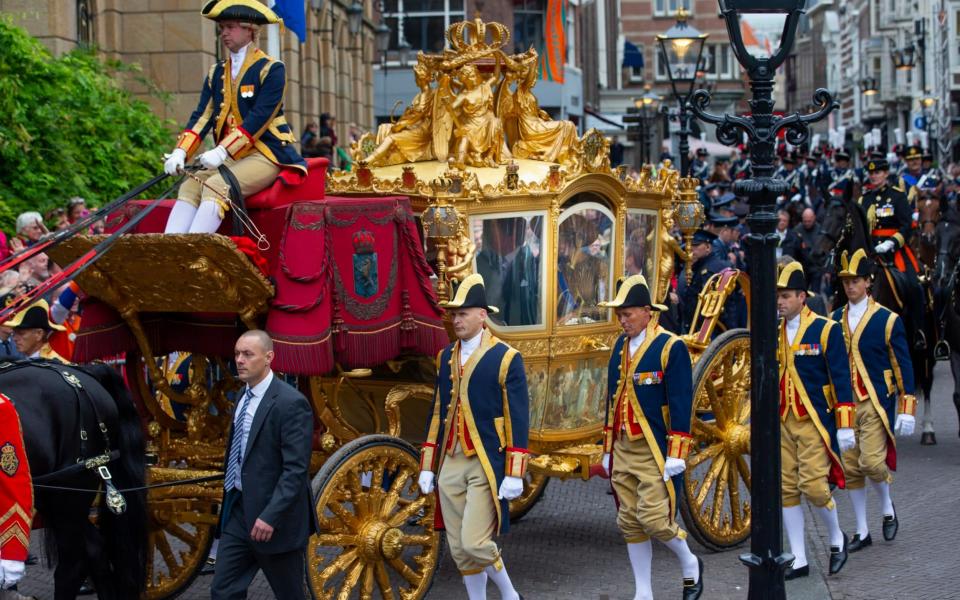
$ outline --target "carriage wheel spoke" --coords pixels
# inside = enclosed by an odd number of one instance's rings
[[[365,565],[363,561],[358,560],[345,576],[340,592],[338,595],[338,600],[348,600],[353,590],[356,586],[364,569]]]
[[[699,507],[703,507],[711,487],[713,483],[726,461],[725,455],[720,454],[715,460],[711,466],[705,478],[697,495],[696,504]]]
[[[345,525],[352,531],[357,531],[359,528],[359,524],[356,518],[356,515],[350,511],[339,501],[335,500],[331,500],[328,506],[331,512]]]
[[[375,565],[375,575],[379,590],[383,600],[394,600],[394,595],[392,586],[386,569],[382,562],[377,562]]]
[[[739,480],[737,474],[739,469],[728,468],[727,472],[728,478],[729,494],[731,511],[732,527],[734,531],[739,531],[743,526],[742,509],[740,497],[740,489]]]
[[[722,445],[716,444],[700,451],[688,458],[687,465],[688,470],[691,470],[706,460],[714,457],[722,451]]]
[[[749,466],[743,456],[742,454],[736,458],[737,467],[740,477],[744,482],[748,490],[751,486],[751,475]]]
[[[427,547],[432,546],[435,537],[431,534],[408,534],[402,536],[400,539],[400,543],[404,546],[418,546]]]
[[[165,535],[161,530],[156,537],[157,544],[157,548],[160,552],[163,559],[167,567],[168,573],[173,573],[175,569],[179,564]]]
[[[389,491],[383,500],[380,507],[380,516],[385,517],[394,511],[400,501],[400,494],[411,476],[409,472],[405,470],[399,470]]]
[[[342,553],[338,556],[320,573],[319,577],[324,581],[328,580],[336,573],[340,571],[345,571],[351,565],[358,560],[358,551],[353,548]]]
[[[711,519],[711,524],[715,529],[719,529],[720,525],[720,518],[722,514],[724,504],[726,497],[726,492],[728,480],[727,474],[730,468],[730,466],[725,460],[717,481],[716,490],[713,497],[713,503]]]
[[[342,547],[355,546],[357,542],[356,536],[340,534],[323,533],[314,535],[312,539],[316,545],[328,547]]]
[[[400,527],[411,517],[415,514],[427,503],[428,497],[426,496],[422,496],[415,501],[412,502],[403,509],[394,514],[387,520],[391,527]]]
[[[707,408],[712,409],[716,422],[721,428],[726,426],[728,420],[727,416],[724,412],[724,408],[719,400],[719,393],[714,380],[708,379],[703,386],[706,392],[709,400]]]
[[[164,529],[165,532],[187,544],[192,552],[199,548],[199,533],[191,533],[174,523],[169,523]]]
[[[374,583],[374,567],[371,563],[364,566],[363,575],[363,581],[360,593],[360,600],[372,600],[373,596]]]
[[[418,574],[399,558],[393,558],[388,561],[395,571],[411,584],[415,586],[419,585],[421,578]]]
[[[703,421],[695,417],[692,421],[693,432],[698,440],[703,440],[707,439],[719,441],[723,439],[723,435],[719,427],[712,423]]]

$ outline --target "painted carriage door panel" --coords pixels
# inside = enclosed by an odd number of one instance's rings
[[[610,320],[610,311],[599,307],[598,303],[606,300],[612,296],[614,281],[614,246],[611,242],[615,239],[614,216],[608,208],[599,202],[586,201],[575,203],[561,213],[558,222],[557,284],[555,307],[558,327],[605,323]],[[579,196],[594,197],[591,193]]]

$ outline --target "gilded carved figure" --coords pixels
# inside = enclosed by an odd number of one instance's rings
[[[372,166],[380,166],[429,160],[434,158],[432,130],[432,122],[434,99],[434,90],[431,86],[433,75],[427,62],[423,58],[421,53],[421,60],[413,67],[416,84],[420,91],[396,123],[381,125],[377,133],[377,148],[367,159],[367,163]]]

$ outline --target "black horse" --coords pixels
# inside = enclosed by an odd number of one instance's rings
[[[74,599],[86,576],[91,576],[100,599],[128,600],[138,598],[144,588],[146,569],[147,519],[145,491],[122,491],[144,486],[144,444],[139,415],[121,376],[111,367],[101,364],[76,367],[45,361],[0,362],[0,391],[14,402],[21,422],[26,452],[34,482],[35,509],[45,533],[45,548],[49,564],[55,564],[55,599]],[[115,495],[96,492],[105,486],[97,469],[84,467],[85,460],[109,456],[107,465],[113,486],[121,492],[127,508],[118,515],[107,505],[111,503],[118,512]],[[83,489],[87,491],[52,490],[48,487]],[[90,516],[96,500],[98,504],[95,519]]]
[[[815,259],[834,274],[840,271],[840,260],[844,250],[850,255],[862,247],[876,266],[871,293],[876,301],[898,314],[903,321],[911,353],[916,392],[918,402],[922,400],[923,410],[921,443],[927,445],[936,443],[932,413],[930,409],[930,396],[933,382],[934,352],[936,334],[935,323],[927,302],[920,302],[921,306],[914,307],[906,300],[921,293],[910,294],[910,286],[921,285],[923,298],[930,297],[929,283],[909,280],[907,275],[896,269],[892,263],[874,252],[866,215],[860,205],[852,200],[852,187],[848,185],[840,195],[833,195],[825,208],[821,244],[814,252]],[[848,300],[838,278],[834,278],[834,309],[844,305]],[[923,318],[917,318],[917,310],[925,311]],[[928,343],[916,343],[921,339]]]
[[[960,259],[960,228],[955,224],[940,223],[944,230],[943,235],[939,237],[940,257],[938,267],[943,274],[940,287],[941,292],[938,296],[937,314],[943,341],[947,344],[948,352],[954,383],[953,401],[959,417],[960,415]]]

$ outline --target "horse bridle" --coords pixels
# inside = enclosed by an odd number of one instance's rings
[[[0,362],[0,370],[9,372],[30,366],[44,368],[57,374],[67,383],[74,392],[79,416],[80,455],[74,464],[59,470],[32,478],[33,484],[38,485],[63,480],[85,471],[92,471],[100,477],[106,490],[106,506],[116,515],[124,513],[126,509],[126,500],[113,483],[108,464],[119,458],[120,454],[118,450],[111,450],[108,429],[99,412],[95,403],[77,376],[66,369],[62,363],[54,361],[26,359],[13,362]],[[104,446],[103,452],[94,456],[88,456],[88,444],[89,436],[83,424],[86,417],[91,414],[84,408],[89,408],[103,438]]]

